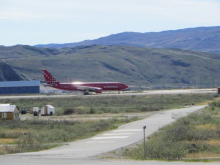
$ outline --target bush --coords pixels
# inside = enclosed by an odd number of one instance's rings
[[[175,142],[169,139],[165,140],[161,137],[156,136],[156,137],[150,139],[147,143],[145,147],[146,149],[146,153],[145,158],[150,159],[169,159],[167,160],[175,159],[179,159],[185,156],[187,152],[187,145],[182,142]],[[129,150],[125,150],[124,155],[127,156],[131,157],[135,159],[143,159],[143,144],[139,144],[141,145],[137,145],[134,149]]]
[[[69,115],[75,113],[75,109],[71,108],[65,108],[63,114],[65,115]]]
[[[173,141],[170,139],[168,139],[164,140],[164,138],[154,138],[156,139],[152,139],[148,144],[147,142],[146,149],[146,154],[148,158],[166,159],[170,160],[173,159],[179,159],[185,156],[187,152],[187,148],[185,144],[182,142],[177,141]]]
[[[94,108],[90,108],[89,114],[95,114],[95,109]]]

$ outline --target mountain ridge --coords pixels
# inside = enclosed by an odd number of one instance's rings
[[[39,45],[35,45],[36,47],[53,48],[69,48],[78,46],[97,45],[107,45],[105,46],[114,45],[124,45],[140,47],[163,48],[175,48],[187,50],[192,50],[213,53],[220,53],[220,26],[216,26],[212,27],[204,27],[190,28],[175,30],[170,30],[159,32],[148,32],[144,33],[136,32],[124,32],[107,36],[92,40],[87,40],[75,43],[57,44]]]

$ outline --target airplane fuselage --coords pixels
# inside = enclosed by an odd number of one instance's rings
[[[86,87],[85,86],[89,87],[93,87],[100,88],[104,91],[110,91],[119,90],[117,91],[123,90],[128,88],[128,86],[123,83],[115,82],[96,82],[92,83],[94,82],[88,83],[76,83],[72,82],[74,83],[63,83],[51,85],[48,85],[54,88],[60,89],[62,90],[79,91],[84,91],[83,89],[79,89],[80,86]]]

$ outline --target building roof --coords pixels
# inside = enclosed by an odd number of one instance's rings
[[[5,82],[0,82],[0,87],[17,87],[32,86],[40,86],[40,81],[3,81]]]
[[[10,106],[10,104],[0,104],[0,106]]]
[[[8,104],[9,105],[4,104],[0,104],[0,113],[3,112],[14,112],[16,108],[16,105],[12,105]]]
[[[50,108],[54,108],[54,107],[50,105],[45,105]]]

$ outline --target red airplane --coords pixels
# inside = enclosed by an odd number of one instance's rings
[[[124,90],[128,88],[128,86],[123,83],[115,82],[79,82],[65,83],[61,83],[56,80],[47,70],[42,70],[44,77],[46,81],[47,85],[48,86],[59,89],[63,90],[76,91],[80,91],[84,92],[84,95],[88,95],[90,93],[88,92],[102,93],[102,91],[119,91]]]

